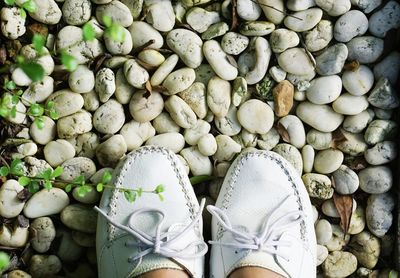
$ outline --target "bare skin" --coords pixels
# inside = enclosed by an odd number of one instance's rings
[[[228,278],[282,278],[284,277],[272,271],[263,268],[257,267],[244,267],[235,270]],[[166,269],[160,269],[143,274],[138,278],[190,278],[186,272],[178,270]]]

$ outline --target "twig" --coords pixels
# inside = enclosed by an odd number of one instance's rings
[[[152,39],[150,40],[144,44],[132,50],[131,53],[132,55],[140,52],[146,48],[156,42],[154,41],[156,40]]]
[[[293,15],[287,13],[279,9],[269,5],[257,2],[259,1],[257,0],[249,0],[252,2],[257,4],[261,6],[264,6],[270,8],[287,16],[295,18],[302,21],[303,19]]]

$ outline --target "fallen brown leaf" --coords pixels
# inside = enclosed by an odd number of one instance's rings
[[[283,126],[279,121],[276,125],[276,128],[279,134],[282,138],[283,141],[287,143],[290,143],[290,136],[285,126]]]
[[[231,1],[232,9],[232,20],[230,30],[232,31],[236,29],[238,27],[239,23],[237,11],[237,0],[233,0]]]
[[[146,81],[145,86],[146,90],[151,93],[152,93],[153,89],[152,90],[152,86],[150,82],[151,81]]]
[[[344,70],[355,71],[357,71],[360,66],[360,65],[359,61],[355,60],[353,61],[352,61],[344,65]]]
[[[336,149],[337,149],[340,144],[346,141],[347,141],[347,139],[340,128],[333,131],[332,135],[331,148]]]
[[[342,195],[334,194],[333,196],[333,200],[336,208],[340,216],[340,225],[344,231],[345,234],[347,234],[349,227],[353,209],[353,200],[351,196],[352,195]]]

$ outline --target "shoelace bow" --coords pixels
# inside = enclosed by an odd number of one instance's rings
[[[249,250],[254,250],[266,252],[270,254],[279,256],[287,261],[289,260],[288,255],[276,249],[280,246],[287,247],[291,246],[291,242],[287,241],[277,240],[273,239],[284,231],[300,222],[303,217],[303,213],[299,211],[294,211],[287,213],[283,216],[272,222],[276,214],[285,204],[291,196],[285,198],[269,217],[267,217],[263,225],[259,234],[250,233],[245,231],[239,231],[233,227],[227,215],[223,210],[211,205],[207,206],[207,210],[215,217],[225,230],[231,233],[235,237],[233,237],[236,242],[230,242],[209,241],[210,244],[223,246],[231,248]],[[282,222],[289,222],[286,224],[282,224]]]
[[[171,239],[167,239],[172,233],[170,232],[162,232],[162,228],[165,221],[165,212],[162,210],[151,208],[143,208],[133,212],[129,217],[128,225],[124,225],[116,222],[110,218],[107,214],[97,207],[93,208],[97,211],[113,225],[118,228],[126,232],[139,241],[140,242],[130,242],[126,243],[126,246],[131,247],[137,247],[145,249],[134,256],[129,258],[128,261],[133,262],[139,259],[139,264],[143,257],[151,253],[159,254],[166,257],[189,259],[200,257],[205,255],[208,249],[207,244],[202,240],[197,240],[192,242],[188,245],[179,250],[168,247],[182,237],[182,236],[196,225],[201,218],[205,203],[205,199],[202,199],[199,210],[191,222],[181,232],[173,232]],[[132,222],[135,216],[146,212],[155,212],[161,215],[161,219],[156,228],[156,233],[154,237],[145,232],[135,228]],[[195,247],[196,252],[190,251]]]

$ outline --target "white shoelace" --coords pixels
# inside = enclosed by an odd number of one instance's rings
[[[138,247],[145,250],[140,252],[135,256],[128,258],[128,262],[133,262],[139,259],[139,265],[143,257],[151,253],[159,254],[165,257],[188,259],[197,258],[205,255],[208,249],[207,244],[202,240],[196,240],[179,250],[168,247],[177,241],[186,233],[196,225],[201,218],[205,203],[205,199],[202,199],[199,210],[191,222],[182,231],[176,232],[162,232],[162,228],[165,221],[165,211],[153,208],[143,208],[133,212],[129,217],[128,225],[124,225],[116,222],[110,218],[107,214],[97,207],[93,208],[97,211],[110,222],[114,226],[123,230],[140,242],[127,242],[126,247]],[[147,212],[154,212],[161,215],[161,219],[156,228],[156,232],[155,236],[150,235],[145,232],[135,228],[132,222],[135,216]],[[172,238],[168,239],[169,235]]]
[[[294,211],[287,213],[280,218],[274,221],[274,216],[285,204],[291,196],[285,198],[282,202],[266,220],[263,225],[259,234],[250,233],[245,231],[240,231],[234,228],[231,223],[227,214],[219,208],[214,206],[207,206],[207,210],[215,217],[225,230],[231,233],[235,237],[233,237],[236,242],[229,242],[209,241],[210,244],[218,245],[231,248],[247,250],[254,250],[266,252],[270,254],[279,256],[288,262],[289,259],[287,254],[279,251],[278,247],[290,247],[292,242],[279,240],[274,240],[286,230],[300,222],[303,217],[303,213],[300,211]],[[285,225],[281,223],[287,222]]]

